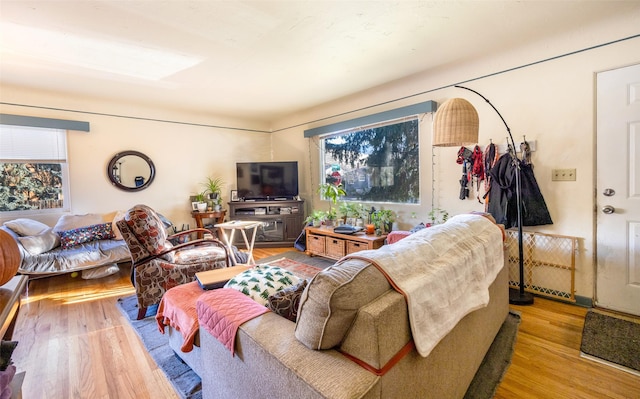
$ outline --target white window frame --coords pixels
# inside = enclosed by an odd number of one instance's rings
[[[69,166],[67,157],[68,135],[67,131],[62,129],[10,125],[0,124],[0,163],[48,163],[61,165],[62,193],[62,207],[55,208],[6,211],[0,211],[0,218],[30,217],[36,215],[64,213],[69,212],[71,199],[70,192]]]

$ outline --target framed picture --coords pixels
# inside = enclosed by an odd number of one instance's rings
[[[197,204],[199,203],[195,201],[193,202],[191,202],[192,208],[193,211],[197,211],[198,209]]]
[[[230,197],[232,202],[237,202],[239,200],[238,197],[238,191],[236,190],[231,190],[231,192]]]

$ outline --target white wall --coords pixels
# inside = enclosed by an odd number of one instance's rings
[[[497,115],[482,99],[467,91],[450,87],[458,81],[482,93],[501,111],[517,140],[524,134],[528,140],[537,140],[537,150],[533,155],[536,176],[554,221],[553,225],[526,229],[580,237],[580,247],[577,259],[576,288],[578,296],[593,296],[594,262],[595,76],[597,72],[640,62],[640,39],[636,38],[519,69],[514,68],[541,60],[637,34],[640,21],[637,15],[629,15],[591,26],[544,43],[524,43],[520,48],[471,62],[462,60],[459,65],[449,65],[438,71],[413,76],[276,121],[271,127],[277,133],[267,134],[174,123],[113,117],[98,114],[130,115],[144,118],[268,130],[269,127],[207,115],[186,114],[171,110],[150,108],[128,103],[110,103],[12,87],[0,87],[1,102],[46,107],[50,109],[0,105],[1,113],[90,121],[91,133],[71,132],[69,136],[69,157],[71,164],[72,213],[105,212],[127,208],[137,203],[147,203],[160,211],[176,223],[194,223],[189,214],[188,196],[202,189],[199,185],[209,175],[222,177],[227,183],[225,201],[235,185],[235,161],[298,160],[300,165],[300,195],[307,200],[307,209],[328,207],[315,195],[319,178],[317,149],[314,141],[302,137],[306,129],[428,100],[441,103],[452,97],[464,97],[477,108],[481,122],[479,144],[487,144],[490,138],[497,142],[507,134]],[[111,186],[106,176],[106,167],[113,154],[124,150],[138,150],[151,157],[157,168],[156,179],[148,189],[134,193],[121,191]],[[474,199],[462,201],[458,199],[460,168],[455,162],[457,148],[435,148],[435,205],[455,214],[484,208]],[[384,206],[398,213],[402,228],[415,223],[410,217],[413,211],[425,218],[431,207],[431,115],[425,115],[421,123],[421,204],[410,206]],[[577,168],[577,182],[551,182],[551,170],[555,168]],[[78,112],[61,111],[54,108],[84,111]],[[358,113],[349,111],[372,107]],[[308,122],[328,118],[320,123]],[[329,118],[347,112],[343,117]],[[424,57],[437,57],[436,53]]]
[[[507,132],[502,122],[493,109],[474,93],[449,86],[459,82],[483,94],[494,104],[508,123],[517,143],[526,135],[527,140],[536,140],[537,150],[532,155],[535,175],[553,219],[554,225],[524,228],[528,230],[579,237],[579,248],[576,259],[576,295],[591,298],[594,292],[595,164],[595,77],[597,72],[640,63],[640,37],[539,63],[535,62],[637,34],[640,23],[637,14],[602,23],[559,38],[552,42],[525,44],[522,48],[427,74],[421,74],[370,90],[364,93],[303,112],[277,122],[274,128],[273,148],[275,157],[282,155],[277,151],[284,143],[290,148],[304,152],[311,161],[311,169],[317,171],[318,153],[313,140],[303,138],[303,130],[427,100],[434,100],[440,104],[450,98],[461,97],[471,102],[479,113],[480,121],[479,145],[485,146],[491,138],[495,143],[504,143]],[[435,176],[435,191],[434,206],[446,209],[451,215],[485,208],[474,197],[463,201],[458,199],[461,168],[455,161],[458,148],[434,148]],[[416,223],[409,217],[416,210],[425,219],[431,207],[431,131],[432,115],[426,115],[421,124],[421,204],[417,206],[384,206],[396,210],[400,218],[400,226],[405,228]],[[551,182],[551,170],[558,168],[577,168],[577,182]],[[313,192],[318,183],[318,172],[313,172],[313,182],[305,186],[305,195],[316,208],[327,208]],[[407,96],[412,98],[370,108],[363,112],[349,112]],[[334,118],[327,117],[346,113],[350,114]],[[321,123],[304,123],[322,119]]]
[[[195,228],[195,221],[191,218],[189,196],[204,190],[201,185],[208,176],[221,177],[226,183],[223,193],[224,202],[229,200],[230,190],[235,188],[235,162],[240,161],[270,160],[270,134],[197,126],[192,124],[214,125],[267,130],[264,126],[250,126],[247,122],[148,108],[135,104],[102,102],[94,99],[82,99],[11,87],[2,87],[2,101],[33,106],[84,111],[76,112],[18,106],[0,105],[0,113],[86,121],[90,122],[90,132],[68,132],[71,196],[71,214],[108,213],[117,210],[125,210],[138,203],[144,203],[159,211],[180,227],[184,222]],[[125,192],[111,185],[106,173],[108,163],[115,154],[125,150],[137,150],[150,157],[156,166],[156,178],[148,188],[138,192]],[[95,113],[131,116],[168,121],[189,122],[185,124],[101,115]],[[35,217],[49,224],[54,224],[59,215]]]

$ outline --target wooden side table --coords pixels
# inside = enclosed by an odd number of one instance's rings
[[[226,215],[226,210],[222,210],[220,211],[203,212],[195,211],[192,212],[192,217],[195,219],[197,228],[205,228],[211,230],[212,234],[219,238],[217,230],[213,227],[217,224],[223,223]],[[211,223],[210,227],[205,227],[204,219],[213,219],[213,223]],[[198,239],[202,239],[205,234],[198,232]]]

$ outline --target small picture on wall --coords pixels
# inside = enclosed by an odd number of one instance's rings
[[[197,211],[198,209],[197,204],[198,206],[198,202],[197,201],[195,202],[191,202],[192,208],[193,211]]]
[[[239,200],[238,195],[238,191],[236,190],[231,190],[231,192],[230,197],[232,202],[237,202]]]

